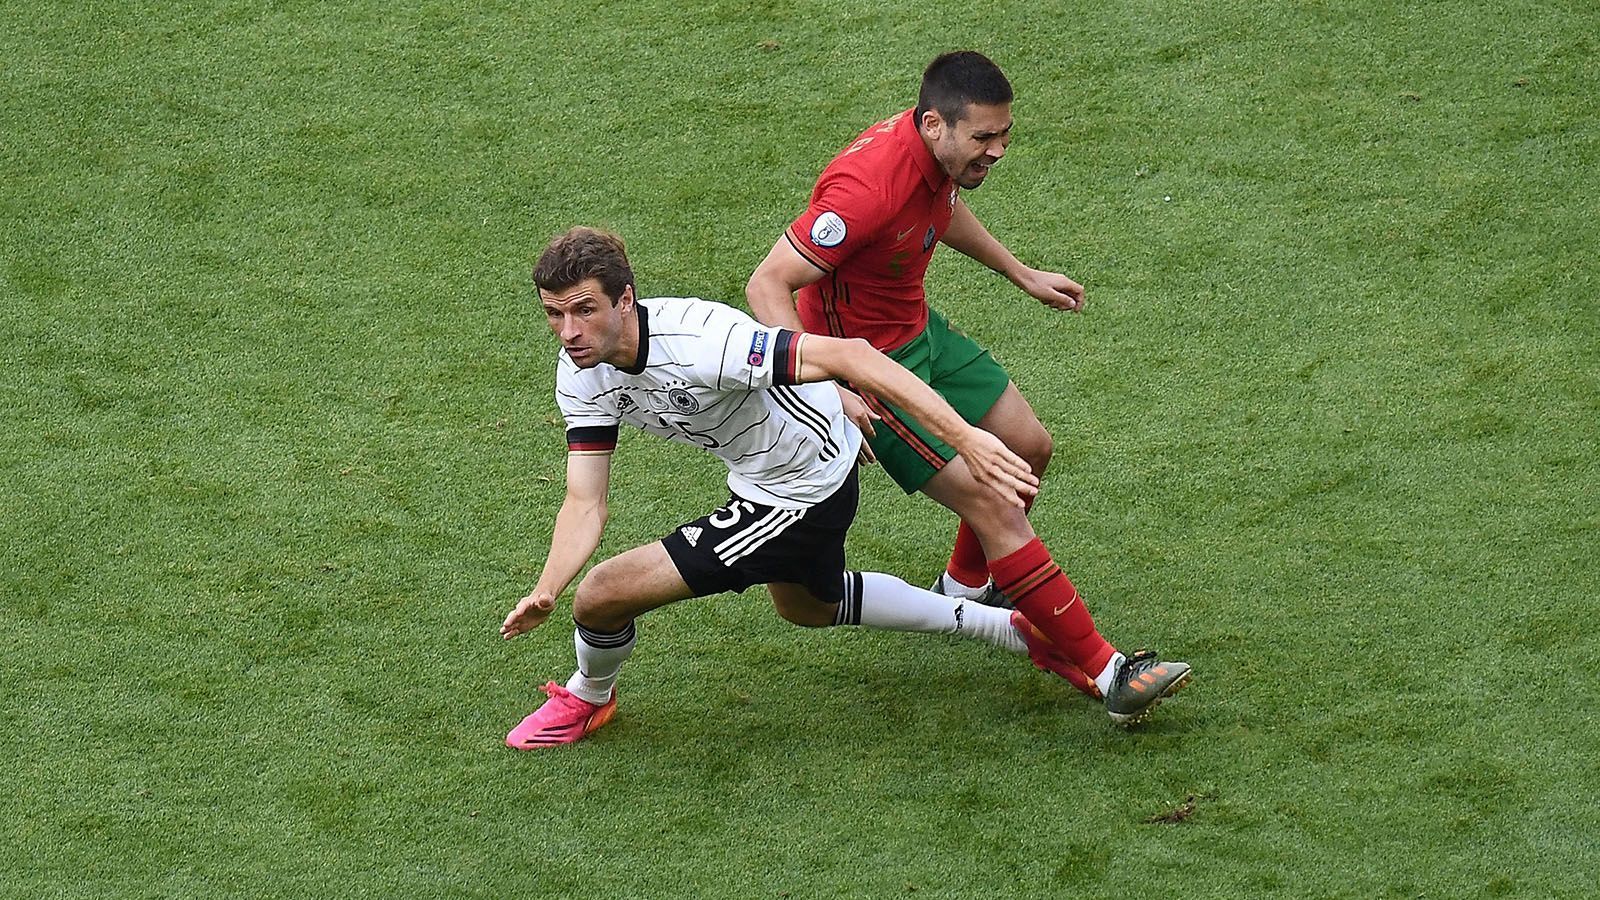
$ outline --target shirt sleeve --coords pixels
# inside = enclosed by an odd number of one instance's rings
[[[891,212],[880,191],[852,172],[825,172],[808,207],[786,230],[785,235],[796,251],[818,268],[830,273],[856,252],[870,245],[888,221]]]
[[[799,383],[800,351],[803,335],[782,327],[765,325],[743,315],[729,315],[726,327],[718,329],[720,336],[708,336],[707,352],[702,355],[696,373],[703,384],[720,391],[759,390],[774,386]]]
[[[564,361],[558,369],[556,381],[556,399],[566,426],[566,437],[569,453],[610,453],[615,449],[618,439],[620,419],[615,410],[597,398],[589,397],[571,373],[577,370]]]

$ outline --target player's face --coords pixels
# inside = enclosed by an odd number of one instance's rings
[[[633,308],[632,286],[624,288],[623,295],[614,306],[597,278],[588,278],[567,290],[559,292],[538,291],[549,325],[575,364],[582,368],[590,368],[602,362],[620,366],[633,364],[637,350],[637,332],[628,333],[631,320],[627,314]]]
[[[973,189],[982,184],[991,167],[1003,157],[1010,142],[1013,122],[1009,103],[990,105],[969,103],[961,119],[952,126],[939,118],[935,126],[925,128],[930,139],[931,151],[944,170],[962,189]],[[937,113],[930,111],[930,116],[937,117]]]

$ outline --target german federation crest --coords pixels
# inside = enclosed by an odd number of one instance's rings
[[[699,404],[697,399],[687,390],[681,387],[673,387],[667,393],[668,401],[672,408],[682,414],[691,414],[699,411]]]

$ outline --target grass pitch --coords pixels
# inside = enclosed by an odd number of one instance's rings
[[[1596,890],[1595,597],[1600,588],[1600,206],[1600,16],[1584,4],[1003,4],[959,11],[924,3],[493,5],[135,4],[13,4],[0,17],[0,688],[0,893],[9,896],[1109,896],[1591,896]],[[1198,679],[1146,729],[1123,734],[1069,688],[985,647],[902,635],[799,631],[774,618],[756,593],[683,605],[643,619],[616,721],[582,746],[534,757],[504,750],[499,738],[572,663],[567,617],[509,645],[494,634],[503,611],[534,582],[562,485],[562,435],[550,394],[552,351],[525,272],[547,236],[575,222],[615,228],[628,238],[643,292],[734,300],[828,158],[868,123],[911,103],[921,64],[961,45],[988,51],[1013,78],[1018,126],[1011,154],[968,203],[1023,259],[1071,273],[1090,288],[1084,316],[1054,314],[945,250],[928,277],[935,304],[999,355],[1058,440],[1056,461],[1034,518],[1114,641],[1191,660]],[[608,553],[651,539],[723,497],[716,461],[632,435],[618,451]],[[931,581],[954,523],[870,473],[853,564]]]

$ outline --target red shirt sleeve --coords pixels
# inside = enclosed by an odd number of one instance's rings
[[[827,171],[820,179],[809,206],[786,230],[785,234],[790,243],[802,256],[822,270],[830,273],[858,251],[872,244],[891,216],[892,211],[879,189],[867,183],[853,171]]]

